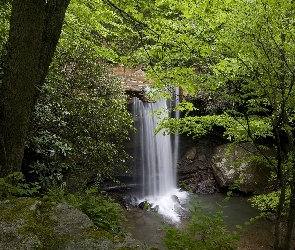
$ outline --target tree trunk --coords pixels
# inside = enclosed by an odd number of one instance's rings
[[[14,0],[12,6],[12,10],[10,22],[10,30],[7,53],[4,63],[4,73],[2,85],[0,91],[1,98],[0,101],[0,178],[10,173],[21,170],[21,166],[27,133],[34,107],[38,97],[39,90],[44,82],[59,38],[66,10],[70,0]]]
[[[289,209],[288,215],[287,220],[288,218],[287,228],[287,232],[285,237],[284,248],[284,249],[288,250],[292,248],[292,238],[294,233],[295,219],[295,149],[293,136],[292,131],[291,133],[289,129],[289,132],[287,133],[288,137],[290,151],[288,157],[288,159],[291,164],[292,168],[292,169],[288,171],[291,172],[292,176],[291,180],[289,182],[290,187],[291,191]],[[290,126],[287,119],[286,122],[284,122],[288,124],[289,128]],[[284,116],[287,117],[289,116]]]
[[[295,218],[295,193],[294,186],[293,182],[291,186],[291,193],[289,209],[288,218],[287,229],[286,227],[287,231],[285,238],[284,248],[285,250],[289,250],[293,249],[292,246],[292,238],[294,230]],[[293,181],[295,181],[295,177],[293,173]]]
[[[274,246],[274,250],[278,250],[280,247],[281,238],[281,234],[280,229],[282,216],[283,208],[285,203],[286,189],[286,181],[284,177],[283,170],[282,161],[283,161],[281,144],[280,135],[280,131],[278,127],[275,130],[275,136],[277,144],[277,177],[280,182],[280,189],[281,193],[280,193],[278,205],[276,211],[275,233]],[[277,125],[273,126],[276,127],[276,126]],[[277,124],[279,123],[274,123]]]

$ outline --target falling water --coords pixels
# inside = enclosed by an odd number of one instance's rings
[[[141,167],[141,180],[143,188],[141,200],[146,200],[155,207],[157,207],[159,213],[167,217],[173,221],[178,221],[181,208],[180,202],[187,196],[184,192],[180,192],[177,188],[176,181],[176,169],[178,154],[178,135],[166,135],[165,137],[161,131],[155,135],[154,131],[157,125],[157,117],[151,114],[156,110],[171,108],[171,102],[161,100],[154,103],[143,102],[135,97],[133,107],[133,115],[136,122],[137,131],[136,136],[139,143],[140,150],[134,156],[135,162],[138,162]],[[177,113],[173,115],[177,118]]]

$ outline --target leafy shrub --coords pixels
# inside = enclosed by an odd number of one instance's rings
[[[110,197],[104,197],[100,195],[97,195],[97,190],[91,189],[86,192],[85,202],[81,203],[80,209],[91,218],[95,225],[106,230],[114,233],[119,231],[123,229],[119,225],[120,221],[126,220],[122,213],[122,209],[119,204],[114,202]]]
[[[0,198],[2,198],[10,196],[31,196],[35,194],[39,193],[39,191],[40,187],[38,183],[29,183],[31,184],[26,183],[24,176],[21,172],[15,172],[3,178],[0,178]]]
[[[69,145],[69,141],[50,131],[40,129],[35,135],[35,136],[30,139],[27,151],[27,154],[30,156],[28,164],[29,164],[28,174],[32,177],[36,177],[37,181],[43,186],[47,186],[47,187],[56,182],[60,182],[63,178],[63,174],[70,168],[70,161],[66,159],[71,157],[73,152],[73,148]]]
[[[93,188],[88,190],[84,193],[80,192],[72,194],[67,191],[66,183],[62,183],[59,187],[55,187],[49,190],[47,194],[42,199],[58,202],[66,202],[72,205],[87,215],[92,220],[94,224],[100,228],[112,233],[117,233],[123,231],[120,225],[122,221],[126,221],[126,219],[122,213],[122,209],[120,205],[114,202],[114,200],[107,196],[98,193],[98,191]]]
[[[226,228],[223,219],[222,212],[218,212],[212,215],[202,213],[202,208],[198,205],[191,203],[194,209],[190,210],[191,219],[185,228],[176,228],[165,226],[165,230],[166,234],[164,240],[164,245],[170,250],[185,250],[196,250],[194,249],[203,250],[211,250],[215,249],[222,250],[228,250],[235,249],[238,243],[239,237],[237,232],[230,233]]]
[[[281,191],[280,190],[276,190],[266,194],[262,194],[254,196],[249,199],[251,201],[252,205],[253,206],[257,207],[260,211],[265,212],[275,212],[277,208]],[[291,192],[290,187],[287,187],[286,192],[286,201],[284,205],[284,209],[283,212],[285,213],[289,204],[289,201]]]
[[[45,85],[40,90],[40,97],[35,108],[34,121],[27,143],[25,164],[24,169],[27,176],[32,177],[47,186],[55,182],[61,184],[65,173],[73,173],[78,176],[82,173],[84,179],[91,176],[91,182],[95,174],[99,182],[113,177],[114,171],[122,170],[127,171],[123,163],[129,158],[123,147],[124,142],[129,139],[129,131],[132,127],[132,120],[131,115],[126,108],[127,101],[120,81],[106,70],[104,64],[106,60],[114,61],[118,56],[105,42],[105,35],[109,36],[108,29],[104,24],[116,22],[118,25],[107,26],[114,29],[122,35],[122,29],[123,25],[120,17],[100,3],[87,4],[76,1],[71,1],[65,19],[65,23]],[[114,40],[111,36],[110,41]]]

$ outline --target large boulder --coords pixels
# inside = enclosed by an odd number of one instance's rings
[[[33,198],[19,198],[10,200],[0,201],[0,250],[44,249],[48,250],[53,249],[58,249],[79,250],[83,249],[92,250],[97,249],[101,250],[114,249],[150,249],[142,243],[133,239],[114,236],[96,227],[90,219],[84,214],[72,206],[66,203],[57,204],[48,202],[42,202]]]
[[[243,192],[248,192],[257,194],[264,193],[270,185],[269,183],[270,173],[270,169],[261,162],[249,160],[254,158],[260,154],[251,143],[242,143],[235,146],[229,150],[229,144],[222,145],[215,148],[214,154],[212,158],[212,169],[216,180],[220,188],[227,187],[232,187],[235,182],[239,182],[237,189]],[[271,152],[265,152],[266,154],[271,155]]]

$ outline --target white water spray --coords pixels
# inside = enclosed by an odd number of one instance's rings
[[[178,222],[181,209],[181,203],[185,200],[187,196],[185,192],[180,192],[176,187],[176,168],[178,156],[178,135],[168,135],[164,136],[161,131],[155,135],[154,131],[157,125],[157,118],[151,114],[156,110],[167,109],[167,102],[162,100],[154,103],[147,103],[135,98],[133,106],[133,112],[134,118],[137,122],[137,131],[136,136],[140,143],[140,153],[133,157],[140,163],[142,170],[142,182],[143,188],[141,201],[147,200],[152,206],[157,208],[158,212],[167,218],[174,222]]]

